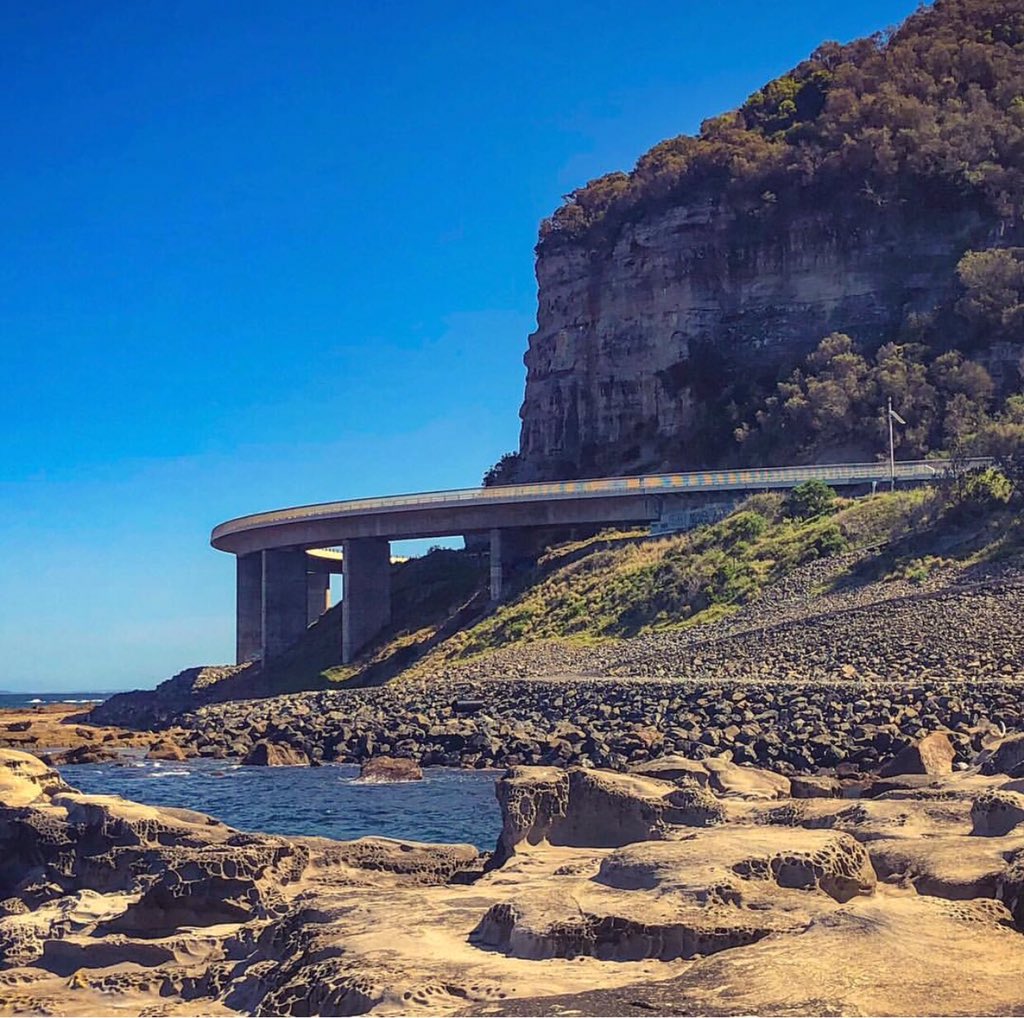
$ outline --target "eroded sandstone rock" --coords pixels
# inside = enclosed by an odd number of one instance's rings
[[[880,773],[882,777],[922,774],[936,776],[951,774],[956,752],[947,735],[941,732],[932,732],[900,751],[891,761],[881,768]]]
[[[174,742],[169,739],[160,739],[153,743],[146,755],[146,759],[158,761],[170,761],[174,762],[183,761],[187,758],[183,750]]]
[[[519,845],[528,846],[546,842],[555,845],[598,847],[616,847],[634,842],[669,837],[674,827],[703,827],[724,821],[727,808],[707,789],[696,784],[680,786],[660,779],[575,768],[561,770],[556,768],[516,767],[498,782],[497,793],[503,816],[503,829],[495,859],[500,862],[509,857]]]
[[[627,992],[650,1013],[1013,1013],[1021,999],[1018,973],[1024,966],[1024,833],[1018,825],[999,835],[1005,793],[1019,794],[1013,779],[970,773],[935,777],[900,791],[935,795],[905,799],[760,798],[776,788],[732,785],[727,768],[709,768],[707,785],[582,769],[517,768],[497,785],[505,824],[498,853],[486,872],[476,848],[367,838],[349,842],[243,834],[204,815],[76,792],[41,762],[21,752],[0,754],[0,953],[0,1000],[19,1013],[234,1014],[453,1013],[622,1013],[609,1003],[586,1005],[592,994]],[[512,1000],[535,993],[540,1004]]]
[[[305,753],[290,746],[266,740],[260,740],[254,744],[242,761],[242,765],[253,766],[309,766],[309,759]]]
[[[413,761],[409,759],[386,756],[380,756],[372,758],[364,763],[360,771],[360,778],[367,781],[382,782],[421,780],[423,776],[422,769]]]

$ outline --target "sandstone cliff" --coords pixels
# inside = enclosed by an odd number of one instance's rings
[[[904,214],[851,217],[836,210],[773,215],[763,222],[706,196],[692,203],[659,211],[623,227],[614,245],[604,250],[568,243],[539,253],[536,267],[539,286],[538,330],[530,337],[521,439],[522,475],[531,478],[598,475],[719,463],[724,450],[708,444],[708,413],[717,412],[723,394],[741,403],[793,365],[830,331],[845,331],[872,345],[894,336],[912,313],[926,312],[948,300],[955,291],[955,264],[967,248],[988,245],[997,224],[974,209],[960,208],[937,220]]]
[[[868,354],[883,343],[904,344],[922,358],[955,347],[991,370],[1002,396],[1020,389],[1020,321],[1024,300],[1018,252],[991,260],[1002,266],[982,283],[990,288],[972,310],[961,297],[971,284],[957,264],[966,251],[1019,246],[1024,202],[1024,0],[938,0],[917,10],[899,29],[844,44],[825,42],[801,64],[756,91],[739,108],[703,122],[698,134],[667,139],[642,156],[630,173],[613,172],[577,188],[542,226],[537,260],[538,328],[530,338],[517,478],[571,477],[730,463],[739,456],[732,431],[752,421],[764,400],[826,334],[844,331]],[[853,427],[816,455],[875,457],[877,447]],[[1008,372],[995,362],[1000,344],[1011,346]],[[903,394],[894,380],[881,398]]]

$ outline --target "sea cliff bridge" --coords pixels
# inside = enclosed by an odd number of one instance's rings
[[[236,556],[236,650],[238,662],[274,657],[296,641],[328,606],[330,573],[343,574],[341,659],[349,663],[390,621],[391,540],[462,535],[488,535],[490,551],[490,594],[499,601],[516,535],[525,529],[595,524],[654,524],[690,506],[706,504],[724,491],[734,498],[756,491],[791,488],[814,478],[835,487],[863,488],[891,482],[920,483],[939,479],[950,464],[940,459],[897,463],[833,464],[680,473],[499,486],[332,502],[264,512],[227,521],[212,530],[211,545]],[[971,460],[967,466],[987,466],[988,460]]]

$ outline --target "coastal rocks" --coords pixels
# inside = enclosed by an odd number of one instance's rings
[[[181,719],[185,732],[173,736],[187,753],[217,757],[244,756],[255,739],[285,743],[325,762],[360,763],[373,756],[401,756],[425,767],[581,766],[622,772],[656,766],[670,767],[680,757],[699,782],[704,760],[731,752],[733,763],[746,775],[749,764],[784,777],[826,772],[847,782],[872,773],[930,732],[943,734],[955,750],[955,765],[972,764],[988,725],[1012,732],[1024,726],[1024,686],[1014,682],[959,682],[931,679],[917,683],[873,681],[830,683],[777,679],[770,681],[693,681],[677,678],[605,678],[586,677],[461,679],[448,675],[421,686],[403,681],[376,688],[327,690],[204,707]],[[487,708],[472,715],[453,714],[455,700],[487,697]],[[730,746],[725,733],[734,727],[740,731]]]
[[[993,789],[984,793],[975,800],[971,809],[971,817],[973,824],[972,834],[987,837],[1001,837],[1008,834],[1024,822],[1024,793],[1005,789]]]
[[[941,732],[932,732],[902,750],[879,771],[881,777],[900,775],[921,774],[937,776],[951,773],[956,752],[947,735]]]
[[[370,759],[361,766],[360,779],[365,781],[382,782],[411,781],[422,780],[423,776],[422,769],[411,759],[379,756]]]
[[[77,792],[42,762],[10,750],[0,756],[0,995],[14,1013],[275,1014],[638,1013],[631,1000],[650,1013],[917,1013],[1014,1012],[1024,954],[1021,934],[1024,833],[971,835],[982,814],[993,819],[1012,779],[959,773],[929,780],[944,799],[856,800],[749,797],[750,787],[715,791],[713,766],[706,785],[581,768],[519,767],[496,785],[504,825],[497,852],[490,861],[474,847],[367,838],[349,842],[243,834],[201,814]],[[626,1007],[597,1005],[595,994],[616,1001],[627,986]],[[898,954],[900,979],[886,951]],[[820,983],[806,989],[808,970]]]
[[[308,756],[303,752],[285,744],[261,740],[255,743],[241,762],[247,766],[308,766],[310,761]]]
[[[186,760],[186,754],[176,743],[168,739],[160,739],[152,744],[146,755],[146,760],[178,762]]]
[[[1018,732],[1001,739],[986,752],[981,767],[983,773],[990,774],[1002,773],[1012,777],[1024,777],[1024,732]]]
[[[876,879],[864,848],[847,835],[787,830],[715,828],[683,841],[632,844],[603,857],[596,875],[586,880],[567,880],[563,886],[523,895],[490,908],[471,936],[472,941],[522,959],[593,957],[617,961],[690,959],[753,943],[769,935],[803,931],[814,916],[823,916],[855,896],[872,894]]]
[[[44,758],[51,765],[59,767],[89,764],[107,763],[120,759],[118,754],[101,746],[83,745],[73,749],[52,753],[45,754]]]
[[[809,798],[841,798],[843,787],[839,779],[828,775],[804,775],[790,777],[791,797],[800,799]]]
[[[732,762],[731,752],[718,756],[695,761],[678,755],[662,757],[630,767],[630,773],[673,781],[677,783],[695,783],[703,787],[709,787],[719,795],[748,799],[772,799],[790,795],[790,780],[782,775],[754,767],[741,767]]]
[[[496,785],[504,823],[495,858],[504,861],[520,847],[534,846],[544,842],[553,845],[599,847],[616,847],[634,842],[670,837],[676,827],[702,827],[724,821],[727,810],[710,791],[695,784],[682,786],[652,778],[573,768],[566,771],[550,768],[519,767],[509,772]]]

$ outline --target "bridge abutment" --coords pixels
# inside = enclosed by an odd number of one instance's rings
[[[345,540],[343,547],[342,652],[342,663],[350,663],[365,646],[391,621],[391,577],[390,542],[384,538],[370,537]]]

